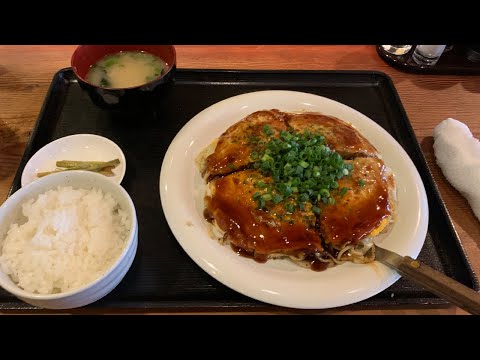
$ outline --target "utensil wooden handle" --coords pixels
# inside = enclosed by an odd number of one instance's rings
[[[402,275],[418,283],[427,289],[472,314],[480,315],[480,294],[477,292],[437,271],[421,262],[406,255],[398,265],[397,270]]]

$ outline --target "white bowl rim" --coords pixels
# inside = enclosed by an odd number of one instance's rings
[[[98,284],[111,274],[119,265],[124,259],[135,238],[135,230],[138,226],[136,218],[136,211],[133,201],[127,191],[119,184],[111,182],[106,176],[89,171],[81,170],[72,170],[67,173],[74,176],[90,176],[99,179],[99,181],[108,181],[111,186],[118,188],[127,201],[132,211],[132,215],[130,221],[130,230],[128,234],[128,241],[125,245],[120,255],[117,259],[103,275],[91,282],[79,288],[65,292],[50,294],[35,294],[22,289],[15,285],[12,285],[5,283],[0,279],[0,286],[14,296],[28,299],[43,300],[53,300],[66,298],[80,293]],[[40,186],[42,183],[47,181],[43,179],[55,177],[62,177],[66,175],[66,172],[60,172],[39,179],[20,188],[8,198],[0,207],[3,207],[8,201],[13,201],[23,193],[27,193],[32,186]]]
[[[123,162],[122,172],[117,175],[118,180],[113,182],[120,184],[123,180],[126,172],[127,163],[126,165],[126,159],[123,151],[117,143],[110,139],[106,137],[100,135],[88,133],[79,133],[60,137],[48,143],[43,146],[32,155],[28,160],[23,169],[20,181],[21,183],[21,187],[24,187],[34,181],[24,184],[26,174],[25,170],[32,160],[42,152],[48,147],[54,146],[59,143],[69,139],[69,138],[92,137],[109,144],[118,152],[121,162]],[[38,181],[39,179],[33,180]]]

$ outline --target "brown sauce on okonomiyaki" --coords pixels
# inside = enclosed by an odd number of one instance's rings
[[[382,160],[371,158],[361,158],[353,161],[354,165],[354,171],[351,177],[342,179],[338,182],[340,187],[344,186],[350,189],[346,196],[342,197],[337,197],[335,205],[326,206],[323,210],[320,219],[320,226],[322,234],[325,240],[337,247],[341,247],[347,244],[355,244],[371,232],[380,225],[383,219],[391,215],[391,209],[389,195],[389,177],[386,173],[386,169]],[[359,185],[358,181],[364,181],[364,185]]]
[[[278,220],[273,213],[255,208],[255,203],[251,200],[251,196],[248,192],[249,188],[240,185],[237,177],[245,174],[237,173],[215,180],[215,191],[213,196],[207,196],[205,199],[207,214],[211,214],[220,228],[225,231],[231,243],[238,247],[259,255],[266,255],[276,253],[296,256],[299,251],[306,252],[322,251],[321,240],[313,225],[302,220],[303,218],[299,216],[290,222]]]
[[[315,271],[324,271],[334,262],[326,255],[336,258],[343,247],[349,244],[355,244],[380,226],[383,220],[392,214],[393,206],[389,198],[390,192],[395,186],[393,177],[381,159],[375,147],[354,128],[341,120],[317,114],[289,114],[271,110],[254,113],[242,121],[234,125],[222,135],[214,153],[207,158],[206,167],[207,181],[211,187],[211,195],[205,196],[204,219],[222,230],[232,249],[240,256],[252,259],[262,264],[270,258],[290,256]],[[331,191],[334,202],[329,203],[312,201],[307,209],[302,208],[303,213],[293,212],[285,215],[280,208],[270,207],[258,208],[252,199],[259,189],[252,185],[261,181],[267,184],[274,180],[266,178],[257,170],[253,168],[249,154],[253,147],[248,142],[249,137],[262,135],[263,128],[268,123],[276,137],[285,123],[296,131],[306,131],[321,133],[332,150],[347,158],[349,162],[355,165],[348,175],[338,180],[337,190],[348,188],[347,194],[339,195],[340,191]],[[325,262],[318,259],[319,254],[323,254]],[[288,208],[288,204],[281,204],[283,211]],[[318,207],[314,215],[311,207]],[[261,120],[254,122],[255,117]],[[253,123],[248,123],[249,117]]]

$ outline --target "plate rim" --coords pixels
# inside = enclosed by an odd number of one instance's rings
[[[302,309],[315,309],[332,308],[352,304],[369,298],[383,291],[400,279],[401,275],[382,264],[376,264],[390,275],[376,290],[370,291],[368,296],[362,296],[358,299],[341,301],[337,301],[334,305],[318,306],[294,304],[273,298],[259,296],[236,286],[236,282],[226,276],[221,272],[215,272],[190,249],[179,237],[180,230],[169,216],[166,204],[167,196],[165,174],[167,170],[168,162],[172,157],[175,146],[196,124],[204,115],[217,108],[249,96],[288,95],[314,97],[333,106],[348,112],[365,121],[375,128],[375,131],[379,131],[391,142],[395,143],[398,147],[407,166],[410,170],[412,176],[416,178],[416,183],[420,191],[419,198],[420,202],[419,215],[422,219],[416,230],[417,237],[421,238],[414,250],[405,255],[417,257],[424,244],[427,232],[429,217],[428,200],[423,182],[416,166],[403,148],[394,137],[387,132],[383,127],[364,114],[349,106],[324,96],[306,92],[286,90],[263,90],[249,92],[227,98],[210,105],[193,116],[180,130],[169,145],[162,162],[159,182],[160,198],[167,222],[176,240],[187,254],[200,268],[219,282],[237,292],[256,300],[278,306]],[[271,107],[270,105],[263,105],[264,108]],[[248,110],[250,113],[259,109]],[[232,125],[227,122],[226,127]],[[218,138],[219,134],[212,138]]]

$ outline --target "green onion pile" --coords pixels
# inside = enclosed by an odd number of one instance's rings
[[[267,125],[263,129],[263,133],[271,139],[262,147],[258,147],[252,151],[250,156],[254,162],[254,168],[259,169],[263,175],[272,177],[273,183],[266,183],[260,180],[255,183],[256,188],[264,191],[254,193],[253,198],[257,203],[257,208],[266,210],[273,205],[284,203],[285,211],[292,213],[298,209],[303,211],[307,202],[312,204],[311,210],[316,214],[320,214],[321,210],[317,205],[320,201],[326,204],[334,204],[335,200],[331,195],[336,192],[343,196],[348,191],[346,187],[339,189],[338,180],[352,172],[352,164],[347,164],[340,155],[325,145],[325,138],[319,134],[313,134],[307,131],[303,133],[297,133],[289,131],[281,131],[279,138],[273,138],[274,131]]]

